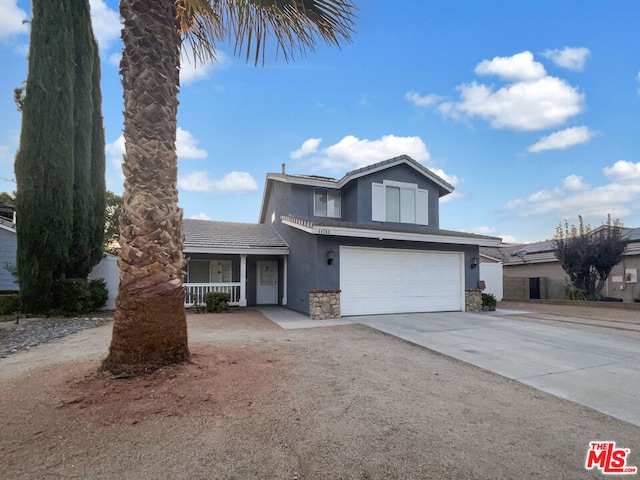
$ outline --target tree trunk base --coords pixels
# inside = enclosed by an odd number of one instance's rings
[[[149,372],[165,366],[179,364],[189,360],[190,354],[188,349],[186,319],[183,290],[181,288],[164,295],[147,298],[120,294],[116,300],[116,308],[112,338],[108,356],[104,361],[102,367],[112,373],[137,375]]]

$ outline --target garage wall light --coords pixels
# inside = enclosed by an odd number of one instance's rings
[[[334,259],[335,255],[334,251],[330,249],[331,250],[327,251],[327,264],[330,265],[331,265]]]
[[[473,257],[471,260],[470,266],[472,269],[477,268],[479,262],[479,258],[477,257]]]

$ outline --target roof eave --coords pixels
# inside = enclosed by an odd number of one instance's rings
[[[299,223],[283,218],[282,223],[310,234],[317,235],[337,236],[361,238],[371,238],[381,240],[395,240],[414,241],[426,243],[435,243],[484,246],[495,246],[499,244],[502,239],[495,237],[467,237],[451,235],[437,235],[425,233],[406,232],[385,230],[375,230],[346,227],[322,226],[314,225],[309,222]]]

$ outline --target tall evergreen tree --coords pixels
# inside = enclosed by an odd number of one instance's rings
[[[92,47],[94,59],[92,74],[92,95],[91,150],[91,173],[90,186],[93,198],[91,219],[92,225],[88,244],[89,250],[89,259],[92,267],[98,264],[103,257],[104,232],[106,213],[105,151],[105,136],[102,111],[102,97],[100,84],[101,72],[97,42],[93,42]]]
[[[69,257],[65,274],[69,278],[86,278],[91,271],[90,254],[88,245],[93,228],[91,217],[93,213],[93,196],[91,188],[92,121],[93,117],[92,85],[95,54],[93,47],[95,40],[92,33],[88,5],[85,0],[71,0],[73,24],[75,74],[73,96],[73,133],[74,153],[72,158],[74,167],[73,186],[73,218],[72,241],[70,246]]]
[[[65,277],[86,278],[92,267],[99,262],[102,252],[105,201],[104,160],[104,133],[102,124],[99,57],[97,43],[92,32],[88,0],[34,0],[28,74],[22,106],[23,118],[20,146],[15,165],[18,195],[17,216],[18,249],[17,260],[21,291],[25,310],[31,312],[45,312],[53,306],[52,289],[56,281]]]
[[[33,0],[27,83],[22,106],[23,110],[20,145],[15,164],[17,187],[17,265],[24,310],[32,312],[45,311],[51,306],[53,284],[65,269],[72,237],[73,217],[73,181],[74,175],[73,156],[73,93],[75,80],[74,69],[74,42],[71,0]]]

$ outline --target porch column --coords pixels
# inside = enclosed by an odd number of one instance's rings
[[[287,268],[287,264],[288,256],[284,254],[283,259],[283,292],[282,303],[281,301],[282,306],[287,306],[287,293],[288,289]]]
[[[240,255],[240,292],[239,307],[247,307],[246,290],[246,283],[247,277],[246,272],[247,264],[246,260],[248,255]]]

